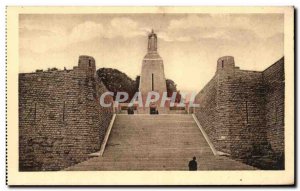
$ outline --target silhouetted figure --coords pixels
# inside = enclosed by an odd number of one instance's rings
[[[130,108],[128,106],[127,110],[127,114],[130,114]]]
[[[134,114],[134,109],[135,108],[131,107],[131,114]]]
[[[196,157],[193,157],[193,161],[192,159],[189,163],[189,171],[197,171],[197,166]]]
[[[132,107],[128,107],[127,112],[129,114],[134,114],[134,109]]]

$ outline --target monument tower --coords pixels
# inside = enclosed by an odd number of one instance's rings
[[[167,92],[165,75],[164,74],[164,67],[162,58],[160,56],[157,51],[157,36],[154,32],[153,29],[150,34],[148,36],[148,44],[147,53],[144,58],[142,64],[142,68],[140,77],[139,90],[141,92],[144,105],[144,107],[143,108],[139,108],[139,113],[148,113],[150,112],[150,108],[146,107],[145,106],[146,100],[148,93],[152,91],[155,92],[159,93],[160,97],[159,100],[151,104],[151,108],[155,107],[155,109],[159,111],[159,113],[164,113],[166,110],[166,108],[160,107],[161,100],[163,92]]]

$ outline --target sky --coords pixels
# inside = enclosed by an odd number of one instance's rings
[[[72,14],[21,14],[19,18],[19,54],[20,62],[19,73],[33,72],[37,69],[45,69],[55,67],[59,69],[71,69],[76,66],[80,55],[88,55],[95,58],[97,68],[114,68],[118,69],[134,79],[141,71],[142,60],[147,50],[147,34],[153,29],[158,35],[158,52],[163,59],[166,78],[171,79],[177,84],[177,88],[182,92],[199,92],[215,74],[217,58],[229,55],[234,57],[235,63],[240,69],[262,71],[278,60],[283,56],[283,41],[284,19],[282,14]]]

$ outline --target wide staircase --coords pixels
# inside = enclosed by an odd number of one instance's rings
[[[255,168],[229,158],[224,156],[215,156],[210,147],[193,118],[192,115],[182,114],[172,114],[168,115],[117,115],[108,140],[103,156],[94,157],[64,170],[80,171],[85,170],[89,171],[96,170],[107,170],[111,171],[126,170],[188,170],[188,163],[194,156],[197,158],[198,170],[250,170]]]

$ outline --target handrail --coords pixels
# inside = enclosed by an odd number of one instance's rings
[[[101,145],[100,152],[99,156],[102,156],[104,152],[109,136],[115,120],[116,116],[116,114],[113,114],[113,116],[110,122],[109,126],[107,130],[103,141]]]
[[[194,120],[199,128],[205,139],[209,145],[214,155],[219,155],[218,152],[214,147],[208,136],[200,124],[198,120],[195,115],[196,114],[192,114],[192,115],[194,119]]]

